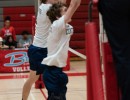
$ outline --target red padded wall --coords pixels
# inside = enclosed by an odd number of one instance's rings
[[[34,14],[35,9],[34,8],[33,6],[30,6],[26,7],[7,7],[3,8],[3,18],[7,17],[5,16],[10,16],[11,18],[11,25],[15,28],[16,32],[16,35],[18,35],[22,33],[22,31],[26,30],[27,31],[30,33],[32,33],[31,29],[32,27],[31,22],[32,24],[32,17]]]
[[[81,53],[85,54],[85,27],[84,27],[86,22],[88,21],[88,6],[89,0],[82,0],[82,2],[80,6],[74,15],[71,23],[70,23],[74,28],[74,34],[71,39],[70,47],[80,52]],[[99,23],[99,18],[98,14],[99,15],[96,7],[93,7],[93,14],[92,12],[93,16],[93,21],[97,23],[98,25]],[[67,2],[69,3],[70,1],[68,0]],[[71,55],[74,56],[76,55]]]

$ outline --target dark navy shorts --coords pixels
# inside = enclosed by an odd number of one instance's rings
[[[62,68],[60,68],[53,66],[46,66],[46,68],[43,74],[43,80],[47,90],[48,90],[48,100],[66,100],[66,98],[67,86],[66,86],[68,82],[68,77],[62,70]]]
[[[31,45],[28,50],[28,54],[30,66],[30,70],[35,71],[36,71],[36,73],[37,75],[42,74],[46,66],[46,65],[41,64],[42,60],[46,57],[47,57],[47,48],[42,48]]]

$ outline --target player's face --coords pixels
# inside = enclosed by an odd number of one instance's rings
[[[8,20],[6,21],[5,22],[5,26],[8,27],[10,26],[10,21]]]
[[[23,39],[27,39],[28,37],[28,35],[26,33],[24,36],[23,34]]]
[[[63,6],[61,9],[61,14],[62,16],[65,15],[66,11],[67,11],[67,7]]]

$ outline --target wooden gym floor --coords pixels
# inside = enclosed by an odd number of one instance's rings
[[[71,63],[71,67],[70,71],[66,71],[67,75],[68,73],[69,78],[69,82],[67,86],[68,86],[67,99],[68,100],[86,100],[86,65],[85,61],[72,61]],[[3,73],[5,74],[0,74],[0,100],[21,100],[21,96],[22,90],[23,85],[27,79],[28,75],[28,73],[13,73],[7,74]],[[27,100],[46,100],[47,96],[47,92],[46,89],[35,89],[33,84],[33,86],[31,92],[29,96],[29,99]]]

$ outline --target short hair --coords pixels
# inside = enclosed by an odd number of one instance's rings
[[[67,6],[67,5],[63,3],[59,3],[61,2],[54,4],[53,4],[47,12],[47,16],[48,16],[52,24],[56,19],[57,21],[57,17],[61,17],[61,8],[65,6],[66,8]]]
[[[42,3],[46,3],[48,1],[46,0],[40,0],[41,2]]]
[[[28,31],[24,31],[20,34],[23,35],[29,35],[29,32]]]
[[[10,16],[6,16],[4,20],[5,21],[9,20],[10,21],[11,21],[11,17]]]

